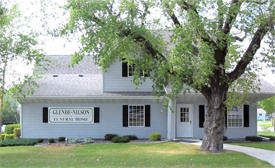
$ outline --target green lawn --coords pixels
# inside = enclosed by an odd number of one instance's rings
[[[275,143],[258,142],[257,142],[242,142],[238,143],[231,143],[229,144],[244,146],[258,148],[264,149],[271,150],[275,151]]]
[[[272,121],[271,120],[269,121],[258,121],[257,125],[258,123],[258,126],[264,126],[262,127],[267,128],[272,127]]]
[[[219,154],[199,151],[199,147],[195,146],[178,143],[170,143],[150,144],[99,144],[78,146],[40,147],[29,146],[11,147],[4,147],[0,148],[0,167],[37,167],[75,167],[79,168],[86,167],[115,167],[113,168],[122,167],[142,167],[146,168],[153,167],[159,168],[162,167],[185,168],[198,167],[202,168],[227,167],[273,167],[266,162],[259,160],[244,154],[230,151],[226,151],[225,153],[217,153]]]
[[[260,132],[259,130],[258,135],[265,136],[274,136],[275,138],[275,132],[273,131],[262,131]]]

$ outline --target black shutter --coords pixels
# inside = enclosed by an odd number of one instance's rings
[[[150,105],[145,105],[145,125],[146,127],[150,127]]]
[[[126,60],[124,59],[122,59],[122,77],[128,77],[128,63],[124,61]]]
[[[94,107],[94,123],[99,123],[100,119],[100,108],[98,107]]]
[[[48,123],[48,107],[43,107],[43,117],[42,115],[43,118],[42,119],[43,123]]]
[[[225,128],[227,128],[227,107],[225,107],[225,116],[224,121],[225,119],[224,123],[225,121]]]
[[[243,110],[244,123],[244,127],[249,127],[249,105],[244,105]]]
[[[123,127],[128,127],[128,105],[123,105],[123,117],[122,115],[123,119]]]
[[[203,128],[204,123],[205,119],[205,106],[203,105],[199,105],[199,128]]]

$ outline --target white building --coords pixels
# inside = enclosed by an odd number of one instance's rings
[[[179,96],[174,104],[170,103],[170,107],[175,111],[167,110],[163,110],[161,97],[159,98],[154,97],[152,93],[152,81],[148,78],[137,90],[132,82],[132,70],[128,67],[127,63],[115,62],[110,66],[107,72],[102,72],[94,63],[91,57],[85,57],[83,61],[76,65],[72,68],[68,66],[70,62],[70,56],[49,56],[54,61],[42,78],[38,81],[39,87],[32,96],[28,96],[22,101],[21,122],[22,138],[56,138],[62,136],[70,138],[77,137],[84,137],[103,138],[105,134],[110,133],[125,135],[133,134],[141,138],[148,138],[149,134],[155,132],[161,133],[163,138],[174,139],[178,137],[187,137],[202,138],[205,108],[206,101],[202,95],[197,93],[191,93]],[[232,111],[228,111],[226,116],[226,123],[227,127],[225,135],[230,138],[242,138],[246,136],[250,136],[257,135],[257,107],[256,102],[260,100],[271,96],[275,94],[275,88],[270,84],[263,82],[259,93],[251,94],[248,100],[249,104],[233,107]]]

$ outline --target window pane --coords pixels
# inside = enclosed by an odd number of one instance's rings
[[[144,110],[144,106],[129,106],[129,126],[144,126],[144,117],[145,119]]]

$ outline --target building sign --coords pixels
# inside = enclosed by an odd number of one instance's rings
[[[49,108],[49,123],[79,123],[83,124],[88,123],[86,124],[92,123],[94,122],[93,117],[94,109],[93,107],[85,108],[80,108],[82,107],[77,108],[73,108],[57,107],[51,107],[53,108]]]

